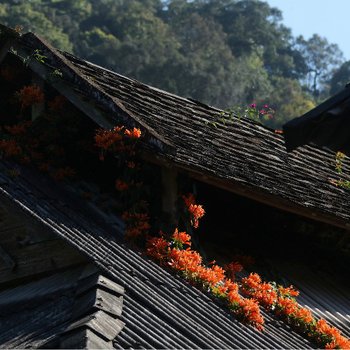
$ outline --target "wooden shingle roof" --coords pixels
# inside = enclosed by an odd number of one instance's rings
[[[43,78],[97,123],[107,129],[120,122],[129,126],[137,125],[146,132],[146,141],[143,145],[144,155],[150,161],[166,164],[187,172],[192,176],[206,182],[253,199],[293,212],[346,228],[350,225],[349,197],[347,192],[330,184],[328,179],[338,176],[334,170],[334,157],[331,153],[308,146],[287,155],[283,138],[272,131],[250,120],[234,118],[229,122],[223,123],[219,121],[221,110],[156,89],[55,49],[33,34],[27,34],[10,41],[13,48],[10,54],[27,60],[28,67]],[[122,318],[126,326],[114,341],[115,348],[313,348],[311,344],[284,324],[266,315],[266,332],[262,333],[241,324],[208,297],[172,275],[125,245],[118,237],[122,235],[122,228],[106,224],[97,214],[91,213],[83,202],[68,201],[66,193],[40,174],[24,171],[14,180],[7,174],[11,166],[3,162],[0,166],[0,197],[15,204],[18,208],[86,255],[114,281],[126,288]],[[36,49],[45,57],[44,62],[39,62],[32,56]],[[349,320],[340,317],[339,325]],[[59,77],[50,73],[60,71]]]
[[[125,325],[121,332],[117,335],[120,328],[116,323],[114,347],[120,349],[130,348],[157,349],[200,349],[218,349],[237,348],[244,349],[261,348],[290,349],[301,348],[305,349],[315,347],[310,342],[299,335],[283,322],[279,321],[264,313],[265,323],[265,331],[261,332],[236,320],[231,314],[206,295],[123,243],[122,227],[108,226],[98,212],[93,211],[82,198],[66,201],[72,195],[62,186],[42,174],[24,168],[20,169],[20,175],[14,179],[7,174],[14,164],[2,163],[0,167],[0,201],[10,201],[24,214],[30,216],[45,228],[73,246],[91,260],[111,280],[124,288],[122,314],[120,319]],[[11,337],[5,341],[7,349],[18,346]],[[70,311],[65,310],[65,320],[69,319]],[[0,342],[0,348],[4,344]]]
[[[119,318],[122,312],[123,301],[122,300],[123,288],[100,274],[94,265],[85,265],[46,277],[14,287],[5,288],[0,293],[0,348],[113,348],[113,341],[123,328],[124,324]]]
[[[271,130],[250,120],[235,117],[225,123],[220,121],[222,111],[195,101],[177,96],[128,78],[53,48],[35,35],[30,33],[24,35],[12,44],[18,56],[32,57],[34,51],[39,50],[46,60],[43,64],[33,59],[28,60],[27,65],[69,99],[74,104],[103,127],[110,128],[116,124],[137,125],[146,131],[147,144],[144,144],[145,155],[149,160],[167,164],[186,171],[194,177],[222,188],[282,209],[345,228],[350,228],[350,200],[347,191],[336,187],[329,182],[340,177],[334,170],[335,161],[332,153],[309,146],[302,147],[290,153],[286,152],[283,136],[276,134]],[[60,78],[50,79],[50,72],[57,70],[62,73]],[[343,171],[346,175],[346,164]]]

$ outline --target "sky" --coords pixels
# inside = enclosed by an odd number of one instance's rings
[[[327,39],[329,43],[337,44],[343,53],[346,60],[350,60],[350,37],[349,39],[350,25],[349,21],[350,15],[350,0],[265,0],[270,6],[279,8],[282,12],[283,16],[283,23],[292,30],[293,36],[303,35],[307,40],[315,33]]]

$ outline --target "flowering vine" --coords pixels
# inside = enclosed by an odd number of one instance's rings
[[[301,306],[295,299],[300,293],[291,286],[287,288],[280,286],[270,282],[263,282],[258,274],[252,272],[249,276],[241,280],[241,290],[242,294],[255,300],[267,310],[282,318],[286,322],[318,344],[321,348],[330,349],[350,349],[350,341],[342,335],[340,331],[334,327],[330,326],[324,319],[316,320],[309,309]]]
[[[204,265],[201,257],[199,253],[191,249],[191,237],[185,232],[180,232],[176,229],[168,241],[164,236],[150,238],[147,242],[147,254],[163,266],[170,268],[175,271],[191,283],[218,298],[226,302],[227,307],[241,320],[253,326],[259,330],[263,330],[264,319],[262,317],[258,303],[252,299],[242,297],[238,292],[239,288],[238,284],[226,277],[226,273],[224,269],[214,263],[209,267]]]
[[[264,322],[260,307],[274,314],[314,341],[321,347],[328,349],[340,348],[345,349],[350,348],[349,340],[342,336],[339,330],[331,326],[324,319],[316,320],[310,310],[299,305],[296,299],[299,293],[291,286],[286,288],[271,282],[263,282],[258,274],[253,273],[242,279],[237,278],[237,275],[244,267],[235,260],[222,268],[214,262],[206,265],[201,255],[193,249],[191,236],[185,232],[176,229],[170,236],[148,237],[146,244],[146,253],[162,266],[172,270],[192,284],[224,302],[230,311],[244,322],[253,326],[259,330],[263,330]],[[55,127],[48,131],[44,126],[37,135],[32,130],[33,122],[25,114],[31,106],[44,102],[45,96],[42,90],[37,85],[25,85],[14,94],[20,109],[18,117],[0,128],[0,156],[18,159],[22,163],[34,162],[40,170],[48,173],[57,180],[73,177],[76,171],[65,163],[66,151],[60,142],[52,142],[60,139],[61,135],[55,133]],[[142,134],[141,130],[135,127],[129,129],[124,126],[117,126],[110,130],[98,129],[94,137],[95,145],[99,151],[99,158],[102,162],[111,153],[119,165],[115,181],[115,191],[123,200],[122,218],[126,224],[126,237],[132,240],[146,237],[151,229],[148,205],[143,198],[142,191],[143,184],[138,175],[141,168],[136,156],[136,145]],[[202,205],[196,203],[195,197],[191,194],[182,196],[191,226],[198,229],[200,219],[204,216],[205,211]],[[46,103],[50,112],[43,117],[45,121],[57,121],[54,117],[64,115],[65,97],[56,96]],[[235,111],[235,115],[245,115],[253,119],[270,118],[274,111],[266,105],[259,109],[254,103],[239,112]],[[341,174],[344,155],[338,151],[336,158],[336,171]],[[6,80],[10,80],[15,72],[1,68],[0,75]]]
[[[190,217],[190,221],[191,225],[195,228],[198,228],[199,224],[199,219],[200,219],[204,216],[205,212],[205,211],[202,205],[200,205],[196,204],[195,198],[193,194],[189,193],[191,194],[181,196],[182,197]]]
[[[99,159],[103,161],[107,153],[113,154],[119,164],[120,173],[115,181],[115,188],[123,200],[124,211],[121,216],[126,224],[126,238],[133,240],[145,237],[150,228],[147,204],[142,198],[141,190],[142,186],[142,182],[137,180],[137,172],[139,169],[139,165],[137,162],[135,148],[138,140],[142,134],[139,128],[128,129],[123,126],[117,126],[110,130],[98,129],[95,135],[95,145],[99,148],[100,152]]]

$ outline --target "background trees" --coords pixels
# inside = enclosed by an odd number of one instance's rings
[[[350,63],[345,63],[338,47],[316,34],[308,39],[302,37],[294,38],[289,28],[283,26],[281,12],[262,1],[252,0],[63,0],[0,0],[0,22],[11,26],[22,25],[25,31],[35,31],[60,49],[72,52],[93,62],[160,88],[223,108],[255,102],[267,103],[276,109],[276,118],[267,122],[270,126],[277,127],[289,119],[302,114],[345,84],[350,76]]]

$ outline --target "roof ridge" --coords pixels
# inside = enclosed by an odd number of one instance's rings
[[[84,76],[84,74],[69,61],[59,50],[55,48],[44,39],[32,32],[28,32],[20,37],[19,44],[24,44],[27,48],[34,50],[41,50],[46,51],[45,54],[50,54],[50,57],[52,68],[66,69],[64,77],[69,77],[69,81],[65,81],[77,85],[81,85],[85,88],[84,91],[88,93],[88,97],[96,101],[96,100],[105,108],[113,112],[117,112],[112,108],[111,103],[113,104],[133,122],[131,123],[124,118],[123,122],[127,124],[138,124],[147,131],[155,138],[167,147],[172,147],[171,143],[163,138],[160,134],[129,110],[120,99],[112,96],[103,90],[93,81]],[[115,125],[117,121],[113,120],[111,126]],[[122,117],[119,112],[118,116]],[[43,62],[47,66],[47,62]]]

